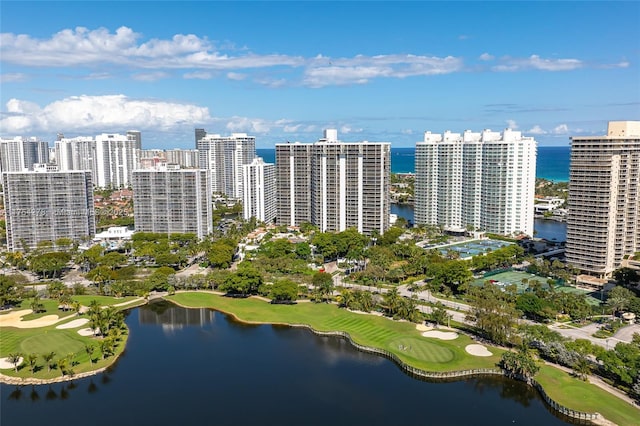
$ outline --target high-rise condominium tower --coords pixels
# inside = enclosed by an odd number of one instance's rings
[[[423,142],[416,143],[415,223],[443,226],[446,230],[461,232],[469,229],[501,234],[522,233],[533,236],[533,227],[536,156],[536,141],[530,137],[523,137],[520,132],[507,129],[501,133],[488,130],[478,133],[467,131],[462,134],[447,132],[440,134],[425,133]]]
[[[16,137],[12,139],[0,139],[0,172],[19,171],[33,170],[33,164],[43,164],[49,162],[49,157],[48,142],[40,140],[34,137],[28,138]]]
[[[167,166],[152,170],[137,170],[133,172],[134,214],[135,228],[137,232],[176,233],[194,233],[201,239],[212,232],[212,209],[209,176],[205,170],[189,169],[181,169],[177,166]]]
[[[41,167],[39,171],[23,172],[7,172],[2,175],[2,181],[5,192],[6,226],[8,248],[13,251],[34,248],[40,241],[49,241],[54,243],[61,238],[69,238],[77,241],[95,235],[95,229],[92,180],[90,171],[48,171],[48,167]]]
[[[308,221],[317,226],[323,231],[341,231],[354,226],[360,233],[370,234],[375,231],[382,235],[389,227],[390,200],[389,194],[390,174],[390,143],[378,142],[339,142],[336,129],[326,129],[323,138],[312,144],[276,144],[276,164],[278,184],[278,223],[296,225]]]
[[[96,162],[97,180],[96,185],[99,187],[105,187],[119,188],[131,186],[132,176],[132,172],[137,168],[138,160],[139,132],[130,135],[110,134],[103,134],[96,136]]]
[[[244,190],[243,203],[243,211],[244,219],[249,219],[253,217],[260,221],[267,223],[272,223],[276,216],[276,189],[275,164],[264,163],[263,158],[257,157],[249,164],[243,166],[243,186]]]
[[[60,137],[55,143],[56,161],[59,171],[84,170],[92,172],[92,181],[97,183],[96,142],[92,137],[81,137],[69,138]]]
[[[613,271],[619,267],[624,257],[640,251],[640,121],[608,122],[608,130],[605,136],[571,137],[571,154],[567,225],[566,260],[585,273],[602,278],[609,277]]]
[[[198,140],[199,169],[207,169],[211,175],[211,191],[221,193],[231,198],[242,199],[243,191],[242,167],[246,164],[250,164],[256,156],[255,137],[242,133],[234,133],[230,136],[222,136],[218,134],[207,134]],[[198,137],[198,132],[197,128],[195,137]]]

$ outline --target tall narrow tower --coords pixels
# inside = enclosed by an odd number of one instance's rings
[[[572,137],[568,206],[566,254],[567,261],[585,273],[602,278],[608,278],[613,271],[619,267],[626,255],[632,255],[640,250],[640,121],[608,122],[607,135],[594,137]]]

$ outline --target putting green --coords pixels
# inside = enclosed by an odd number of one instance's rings
[[[441,343],[434,343],[421,339],[409,337],[402,337],[390,341],[387,348],[402,352],[404,355],[429,362],[438,363],[445,363],[454,359],[454,354],[449,348],[443,347]]]
[[[21,351],[26,354],[32,353],[41,354],[47,353],[53,351],[60,355],[65,355],[69,353],[74,353],[79,352],[84,349],[84,343],[72,337],[67,333],[53,332],[51,333],[43,333],[29,337],[20,343]]]

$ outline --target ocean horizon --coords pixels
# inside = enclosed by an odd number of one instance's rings
[[[570,146],[554,147],[556,146],[539,146],[537,154],[536,177],[545,179],[556,182],[568,182],[569,178],[570,150]],[[415,147],[399,147],[397,148],[391,147],[391,171],[394,173],[415,173]],[[275,149],[271,148],[256,148],[257,155],[263,158],[266,163],[275,163]]]

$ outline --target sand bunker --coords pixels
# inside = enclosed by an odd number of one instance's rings
[[[465,347],[466,352],[472,355],[482,357],[486,357],[494,355],[483,345],[477,344],[470,344]]]
[[[445,332],[433,330],[429,331],[427,331],[421,334],[426,337],[436,338],[442,340],[453,340],[457,338],[458,337],[458,333],[454,332]]]
[[[427,326],[423,324],[416,324],[416,328],[417,330],[422,332],[432,330],[432,327]]]
[[[81,319],[76,319],[67,323],[56,326],[56,329],[70,329],[79,327],[89,322],[89,319],[85,318],[79,318]]]
[[[77,333],[82,336],[94,336],[94,335],[99,333],[100,332],[99,329],[96,329],[95,332],[90,328],[85,328],[78,330]]]
[[[15,368],[14,364],[9,362],[8,359],[9,358],[0,358],[0,369],[13,369]],[[20,357],[19,360],[18,365],[21,365],[24,360],[23,357]]]
[[[7,314],[0,315],[0,327],[32,328],[44,327],[55,324],[61,320],[57,315],[48,315],[29,321],[23,321],[22,317],[31,313],[32,309],[25,309],[27,310],[14,311]]]

